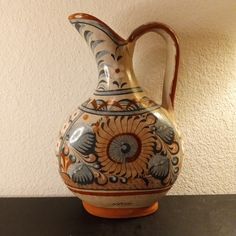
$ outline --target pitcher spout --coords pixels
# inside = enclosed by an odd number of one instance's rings
[[[109,36],[110,36],[111,40],[116,42],[117,44],[122,45],[127,44],[127,40],[126,40],[121,37],[106,24],[104,22],[93,16],[85,13],[76,13],[74,14],[73,14],[68,17],[69,21],[73,24],[79,23],[81,24],[85,24],[93,26],[99,30],[102,31]],[[96,31],[92,33],[96,34]]]
[[[95,17],[87,14],[81,13],[77,13],[70,16],[69,17],[70,22],[74,25],[77,30],[85,40],[92,52],[95,58],[98,70],[98,82],[97,91],[102,91],[122,89],[126,89],[139,86],[138,85],[134,75],[132,61],[132,56],[129,50],[129,42],[121,37],[108,26],[103,22]]]

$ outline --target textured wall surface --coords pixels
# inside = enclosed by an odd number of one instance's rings
[[[118,1],[114,0],[89,1],[49,0],[36,1],[24,0],[0,0],[0,59],[0,100],[1,104],[0,109],[0,196],[36,196],[71,195],[62,182],[57,172],[58,166],[54,151],[55,143],[58,131],[68,114],[91,94],[96,85],[97,71],[92,55],[79,35],[68,22],[67,16],[76,12],[86,12],[94,15],[104,21],[122,36],[127,37],[134,28],[146,22],[159,21],[171,25],[179,36],[181,51],[180,73],[176,96],[176,119],[185,144],[185,158],[181,174],[175,185],[169,194],[209,194],[236,193],[236,53],[236,5],[235,0],[200,1],[174,0],[167,1],[155,0]],[[165,45],[157,35],[149,34],[139,41],[135,54],[135,68],[138,79],[151,96],[160,102],[161,94],[161,81],[163,72]]]

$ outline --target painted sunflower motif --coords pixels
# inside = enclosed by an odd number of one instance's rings
[[[101,164],[103,172],[113,175],[127,178],[131,177],[135,177],[142,176],[143,174],[148,172],[148,163],[150,159],[153,154],[153,147],[155,143],[155,139],[152,130],[152,126],[155,122],[156,119],[153,115],[149,114],[144,116],[129,116],[131,117],[124,116],[104,118],[99,122],[96,133],[96,146],[95,150],[98,156],[98,160]]]

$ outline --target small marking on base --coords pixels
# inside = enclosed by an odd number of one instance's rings
[[[82,201],[84,207],[87,212],[95,216],[105,218],[111,218],[115,219],[141,217],[149,215],[155,213],[158,209],[158,202],[155,203],[148,207],[136,208],[109,208],[97,207],[83,201],[83,203]]]

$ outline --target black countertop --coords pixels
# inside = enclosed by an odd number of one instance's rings
[[[29,236],[36,236],[40,235],[45,236],[75,236],[79,235],[114,236],[120,235],[125,236],[163,236],[186,236],[236,236],[236,195],[212,195],[210,196],[168,196],[163,198],[160,202],[159,210],[155,214],[141,218],[112,220],[94,217],[85,212],[79,199],[75,198],[0,198],[0,236]]]

